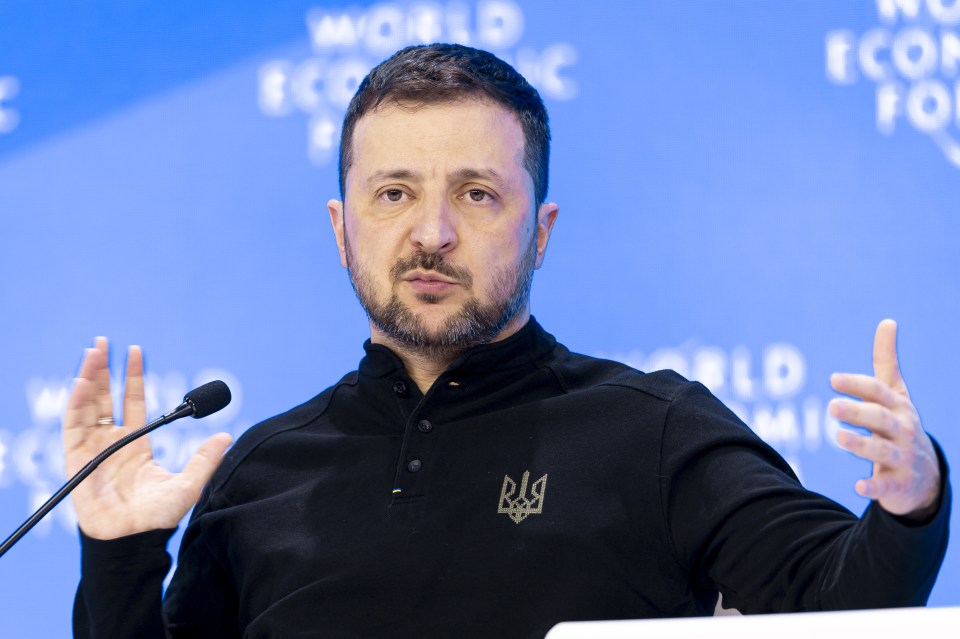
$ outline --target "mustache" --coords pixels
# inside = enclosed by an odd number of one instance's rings
[[[404,275],[409,271],[417,269],[428,271],[433,271],[442,275],[456,280],[469,289],[472,285],[472,275],[466,268],[453,265],[446,262],[442,254],[419,251],[407,257],[398,259],[391,269],[390,273],[394,284],[399,283]]]

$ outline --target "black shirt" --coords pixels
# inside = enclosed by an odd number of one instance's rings
[[[163,548],[172,531],[154,531],[112,541],[83,540],[83,572],[75,609],[75,633],[82,637],[296,637],[541,637],[560,620],[710,615],[720,590],[726,606],[756,612],[922,605],[931,591],[946,545],[950,500],[944,465],[943,501],[936,516],[923,526],[911,526],[873,505],[860,520],[832,501],[803,489],[786,463],[704,388],[671,372],[643,374],[621,364],[571,353],[532,321],[505,341],[470,349],[422,395],[395,353],[368,342],[360,368],[309,402],[251,428],[231,449],[200,499],[183,538],[177,568],[160,613],[161,580],[170,562]]]

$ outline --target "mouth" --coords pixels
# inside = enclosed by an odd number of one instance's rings
[[[460,284],[456,279],[442,275],[434,271],[429,271],[415,270],[406,274],[402,279],[409,282],[413,281],[432,282],[451,284]]]
[[[440,295],[451,291],[461,283],[456,280],[432,271],[413,270],[404,275],[400,280],[405,282],[418,293],[430,295]]]

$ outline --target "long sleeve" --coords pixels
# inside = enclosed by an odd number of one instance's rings
[[[941,505],[933,518],[922,525],[911,525],[872,503],[860,519],[828,498],[805,490],[785,462],[699,384],[693,384],[672,403],[665,428],[661,473],[661,495],[677,558],[703,587],[721,590],[725,605],[746,612],[774,612],[849,609],[924,605],[930,593],[946,549],[950,504],[950,492],[946,464],[939,449],[941,468]]]
[[[164,600],[164,613],[169,637],[176,639],[237,639],[240,635],[238,628],[238,601],[234,583],[220,557],[212,551],[206,537],[203,519],[210,507],[210,500],[202,498],[195,510],[185,531],[178,555],[178,565]]]
[[[81,534],[81,580],[75,601],[73,618],[74,636],[80,639],[185,639],[194,637],[208,639],[237,637],[236,622],[236,599],[233,588],[219,562],[208,549],[196,519],[207,508],[206,491],[195,510],[181,544],[174,583],[163,598],[163,581],[172,563],[165,547],[175,530],[156,530],[107,541],[92,539]]]
[[[155,530],[108,541],[93,539],[81,534],[81,579],[75,599],[73,617],[74,636],[78,639],[116,638],[162,639],[166,636],[161,612],[162,584],[171,564],[166,545],[174,530]]]
[[[643,376],[621,369],[608,383],[567,375],[567,391],[557,391],[553,374],[522,380],[492,400],[485,385],[464,383],[424,408],[412,397],[409,410],[395,401],[391,375],[372,378],[383,396],[368,392],[352,380],[311,402],[249,431],[228,453],[194,511],[181,543],[177,568],[160,611],[159,588],[168,563],[164,536],[86,544],[77,624],[89,629],[77,637],[235,639],[240,636],[284,636],[324,629],[333,636],[422,637],[426,622],[436,635],[534,637],[563,620],[710,614],[719,589],[727,604],[748,612],[793,611],[923,604],[929,594],[945,549],[950,498],[943,466],[943,498],[936,516],[923,526],[910,526],[874,506],[860,519],[832,501],[803,489],[784,460],[702,387],[673,374]],[[416,425],[427,415],[435,426],[419,440],[430,455],[433,483],[416,484],[433,500],[398,501],[389,494],[402,441],[388,427],[393,423]],[[530,470],[551,478],[547,506],[518,523],[497,510],[495,501],[508,475]]]

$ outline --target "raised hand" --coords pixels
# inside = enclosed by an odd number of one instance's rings
[[[921,520],[933,513],[939,498],[940,486],[939,464],[931,441],[922,428],[918,412],[912,403],[900,372],[896,350],[896,323],[889,319],[881,322],[876,331],[873,356],[874,376],[836,373],[830,379],[835,391],[863,400],[833,399],[829,406],[830,414],[838,419],[870,431],[871,435],[863,436],[848,430],[841,430],[836,438],[840,445],[854,454],[873,462],[873,472],[870,478],[857,481],[855,489],[860,495],[877,501],[887,512]]]
[[[110,539],[155,529],[175,527],[198,498],[203,486],[214,472],[231,440],[227,433],[219,433],[206,440],[180,473],[171,473],[154,462],[150,444],[146,436],[132,442],[115,453],[75,489],[72,495],[81,530],[88,536],[100,539]],[[108,446],[146,422],[142,353],[136,346],[129,348],[123,404],[124,425],[114,425],[108,366],[108,346],[106,338],[97,338],[94,348],[87,350],[65,413],[63,433],[67,475],[71,476]]]

